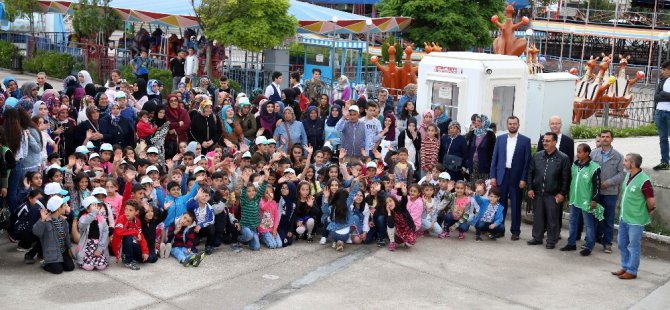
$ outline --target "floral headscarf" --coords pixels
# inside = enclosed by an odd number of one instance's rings
[[[153,85],[158,83],[158,81],[154,79],[150,79],[147,84],[146,91],[147,94],[150,95],[157,95],[160,93],[158,92],[154,92],[153,89]]]
[[[458,129],[458,133],[456,135],[452,136],[450,134],[448,135],[452,138],[455,138],[457,136],[461,133],[461,125],[457,121],[453,121],[449,124],[449,128],[454,127],[456,127]]]
[[[474,133],[477,137],[481,136],[485,134],[489,131],[491,131],[490,126],[490,121],[488,117],[485,115],[481,114],[477,116],[477,119],[481,119],[482,124],[482,128],[476,128],[474,129]]]
[[[203,99],[199,106],[198,110],[200,114],[204,113],[204,111],[205,107],[213,105],[211,101],[212,100],[206,99],[204,101]]]

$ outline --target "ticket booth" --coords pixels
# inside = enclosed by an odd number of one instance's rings
[[[532,115],[527,115],[528,67],[519,57],[502,55],[466,52],[434,52],[427,55],[420,61],[419,68],[417,102],[417,110],[419,114],[435,105],[443,105],[448,116],[460,123],[464,132],[468,129],[472,114],[486,114],[492,122],[497,124],[498,131],[506,131],[506,120],[508,116],[515,115],[519,117],[521,122],[520,132],[524,133],[527,128],[525,124]]]

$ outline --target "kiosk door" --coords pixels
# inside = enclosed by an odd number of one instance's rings
[[[498,131],[503,131],[507,130],[506,124],[507,122],[507,117],[514,115],[514,106],[516,86],[495,86],[493,89],[491,122],[497,124]]]

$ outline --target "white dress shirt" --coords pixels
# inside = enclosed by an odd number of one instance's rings
[[[513,156],[516,147],[518,134],[516,134],[513,136],[510,134],[508,134],[506,149],[506,160],[505,167],[507,168],[511,168]]]

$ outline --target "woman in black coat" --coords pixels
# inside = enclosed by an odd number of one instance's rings
[[[483,179],[485,180],[489,178],[491,164],[496,138],[495,134],[490,128],[490,122],[487,116],[483,115],[477,115],[475,122],[475,128],[466,135],[467,147],[467,155],[465,159],[465,166],[468,170],[470,177],[470,181],[475,181],[479,179]],[[475,154],[477,154],[477,158],[475,160]]]
[[[441,139],[439,155],[439,160],[445,167],[450,175],[452,180],[457,181],[464,179],[463,168],[467,154],[467,142],[465,138],[461,133],[461,128],[458,122],[453,121],[449,124],[448,129]]]
[[[215,143],[220,139],[222,131],[221,122],[213,112],[213,105],[211,100],[204,100],[200,105],[200,107],[196,113],[193,113],[191,121],[191,140],[200,143],[202,148],[201,154],[205,154],[212,150]]]
[[[417,120],[414,118],[409,118],[407,122],[407,128],[400,133],[398,137],[398,149],[403,148],[407,148],[409,157],[408,158],[414,165],[415,172],[419,166],[419,158],[421,142],[421,136],[418,131],[417,124]],[[412,143],[408,143],[410,140]]]
[[[307,135],[307,141],[314,149],[319,150],[323,147],[324,141],[324,125],[325,123],[323,119],[319,118],[318,111],[316,106],[311,106],[306,110],[305,117],[302,121],[303,126]]]
[[[100,130],[104,137],[104,142],[114,145],[117,144],[124,148],[128,146],[135,146],[135,128],[134,124],[131,124],[129,120],[121,116],[121,111],[118,104],[114,104],[111,108],[109,115],[106,115],[100,119]]]

